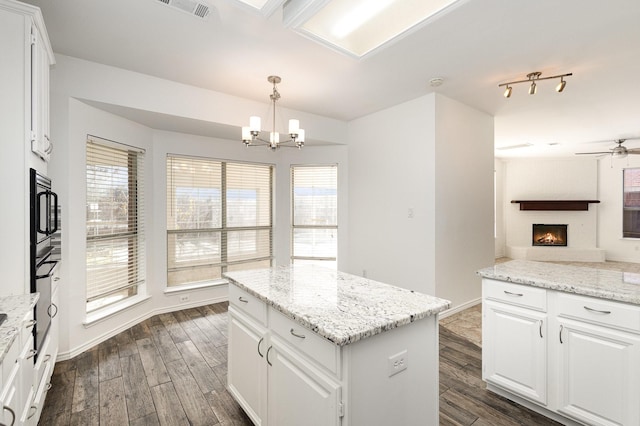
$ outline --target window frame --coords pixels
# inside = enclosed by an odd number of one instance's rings
[[[636,173],[639,176],[636,178],[640,180],[640,167],[630,167],[622,169],[622,239],[632,239],[636,240],[640,239],[640,206],[627,206],[627,193],[631,191],[627,191],[627,186],[625,182],[625,178],[627,171]],[[636,230],[627,231],[628,223],[627,225],[628,216],[627,212],[637,212],[638,220],[637,218],[638,225]],[[634,192],[640,193],[640,185],[632,185],[639,190]]]
[[[274,256],[273,237],[274,233],[273,224],[273,211],[275,191],[274,181],[275,177],[275,164],[239,161],[187,155],[172,153],[167,153],[166,158],[167,182],[166,186],[167,202],[167,208],[169,208],[170,191],[176,189],[176,185],[170,182],[171,177],[169,171],[171,159],[188,160],[216,163],[220,163],[220,227],[215,227],[180,229],[170,229],[169,212],[165,212],[167,216],[166,233],[167,255],[167,272],[166,291],[174,291],[187,288],[219,284],[228,282],[221,275],[233,267],[235,271],[238,265],[268,263],[268,267],[273,265]],[[228,225],[229,189],[229,174],[228,170],[230,165],[243,165],[267,168],[269,177],[268,225],[244,226],[232,226]],[[219,233],[220,258],[218,262],[212,262],[205,264],[196,264],[181,266],[170,266],[172,263],[170,245],[170,238],[174,235],[204,232],[209,233]],[[268,255],[236,260],[230,260],[229,245],[229,234],[243,231],[255,231],[257,241],[259,232],[268,231]],[[175,272],[207,268],[208,267],[219,268],[220,276],[209,279],[190,281],[171,284],[170,273]]]
[[[333,262],[336,270],[339,255],[338,250],[338,242],[339,222],[338,218],[339,210],[339,170],[337,162],[328,164],[292,164],[290,167],[290,187],[291,204],[290,212],[291,216],[290,245],[290,262],[302,261],[323,264],[327,263],[326,267],[330,267],[327,262]],[[336,211],[335,214],[335,224],[331,225],[300,225],[296,223],[295,206],[295,191],[296,187],[295,178],[295,169],[304,169],[322,168],[331,168],[335,170]],[[335,240],[335,257],[321,256],[304,256],[296,255],[295,250],[295,231],[300,229],[319,230],[334,230],[336,235]]]
[[[88,217],[94,203],[90,196],[90,188],[95,186],[97,180],[95,173],[91,184],[89,170],[92,161],[111,150],[126,158],[127,170],[127,225],[126,230],[119,232],[112,232],[106,235],[90,235],[90,221],[87,216],[85,228],[86,232],[85,239],[86,244],[85,253],[85,270],[87,274],[86,286],[85,308],[87,315],[95,316],[102,310],[112,310],[116,305],[121,304],[140,294],[140,289],[146,285],[146,253],[144,223],[145,200],[144,195],[144,174],[145,150],[140,148],[87,134],[86,146],[85,173],[86,190],[86,208]],[[96,279],[95,273],[89,274],[91,267],[95,269],[95,265],[91,265],[89,258],[90,247],[104,242],[121,243],[126,243],[127,247],[126,253],[127,277],[127,283],[90,296],[90,289],[92,285],[99,286],[100,278],[104,279],[107,273],[104,269],[98,273],[97,279],[89,280],[92,274]],[[118,293],[126,293],[122,297],[109,301],[103,300]],[[106,180],[101,180],[99,184],[110,185]],[[108,166],[118,167],[115,161]],[[118,186],[108,186],[113,190],[117,190]],[[118,263],[114,261],[107,264]],[[97,162],[92,164],[97,167]]]

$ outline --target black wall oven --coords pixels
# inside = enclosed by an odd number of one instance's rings
[[[34,169],[30,169],[30,292],[39,292],[40,296],[35,308],[34,347],[36,351],[34,362],[38,357],[38,352],[44,341],[50,326],[51,318],[57,314],[57,307],[51,303],[52,283],[52,277],[60,259],[58,250],[54,250],[55,240],[59,240],[59,227],[60,219],[58,197],[51,189],[51,180]]]

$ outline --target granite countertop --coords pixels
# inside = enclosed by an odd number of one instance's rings
[[[0,363],[2,362],[9,349],[19,333],[19,329],[21,322],[27,313],[34,308],[39,297],[39,293],[34,293],[23,295],[0,297],[0,313],[7,313],[7,319],[0,327]]]
[[[306,265],[289,266],[245,271],[228,272],[224,274],[232,283],[263,301],[288,317],[308,328],[337,345],[342,346],[438,313],[450,307],[449,301],[402,288],[322,267]]]
[[[522,260],[514,260],[482,269],[477,272],[481,277],[555,290],[617,301],[640,305],[640,274],[583,267]]]

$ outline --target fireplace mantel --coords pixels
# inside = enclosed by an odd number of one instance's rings
[[[589,209],[589,203],[600,203],[600,200],[512,200],[511,203],[520,204],[520,210],[524,210],[529,211],[529,210],[562,211],[585,211]]]

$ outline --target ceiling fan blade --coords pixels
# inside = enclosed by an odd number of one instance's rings
[[[575,155],[596,155],[611,154],[611,152],[578,152],[580,153],[575,153]]]

